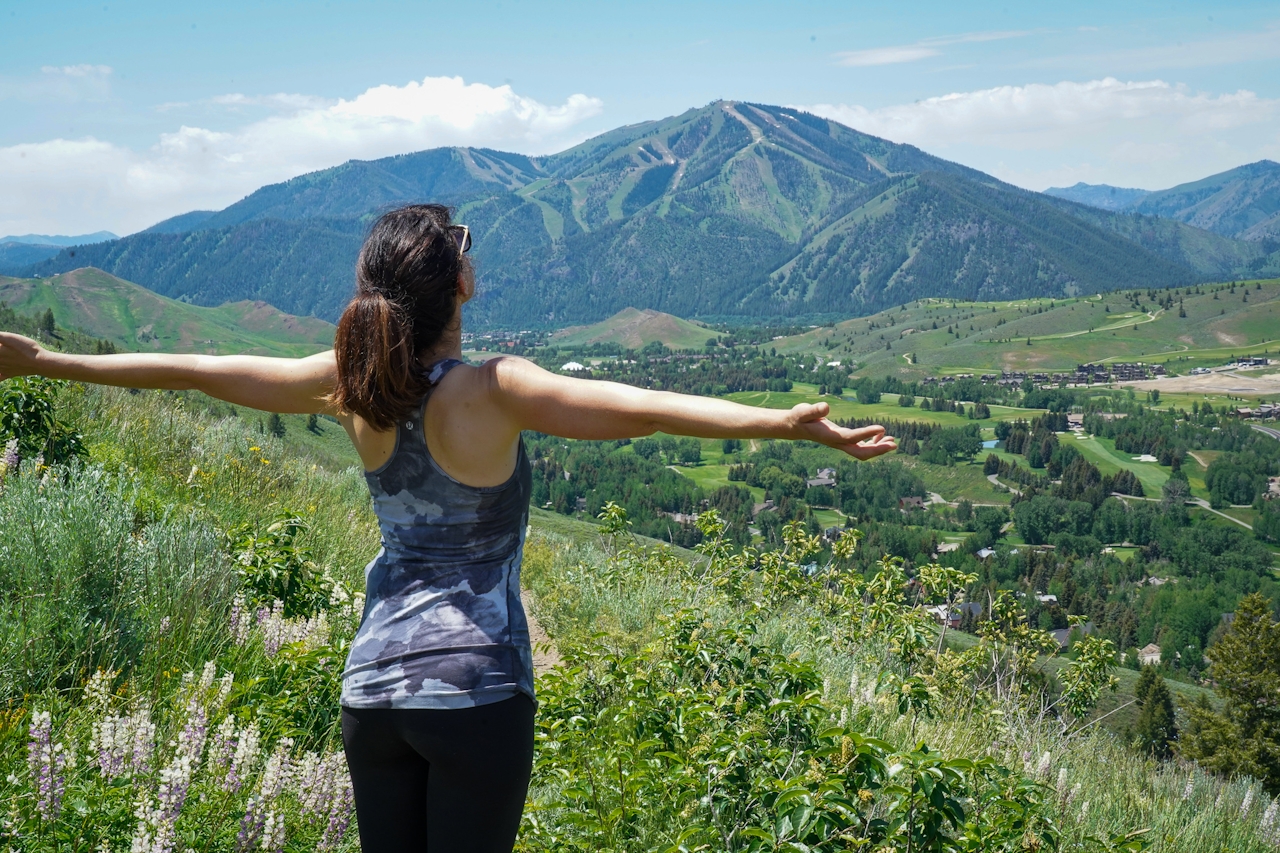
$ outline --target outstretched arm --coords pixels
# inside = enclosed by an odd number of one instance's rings
[[[253,356],[214,356],[187,354],[145,354],[77,355],[48,351],[32,340],[15,334],[0,332],[0,379],[36,374],[47,377],[126,387],[177,390],[197,390],[233,404],[280,413],[330,413],[322,398],[331,390],[336,378],[336,364],[332,350],[301,359],[274,358]]]
[[[528,429],[568,438],[603,440],[644,436],[657,432],[707,438],[770,438],[814,441],[839,449],[857,458],[868,459],[896,449],[896,442],[877,426],[854,429],[841,428],[826,419],[829,409],[827,403],[801,404],[787,410],[752,407],[721,399],[642,389],[611,382],[577,379],[556,375],[522,359],[503,358],[491,365],[491,398],[508,417],[514,430]]]

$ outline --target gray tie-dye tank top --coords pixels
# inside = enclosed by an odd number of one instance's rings
[[[453,480],[432,457],[422,427],[430,392],[415,417],[397,425],[396,447],[387,463],[366,475],[381,530],[382,548],[366,568],[366,603],[362,623],[352,644],[343,678],[341,704],[355,708],[459,708],[491,703],[523,692],[533,698],[533,670],[528,627],[520,598],[519,576],[531,488],[531,467],[521,441],[514,475],[504,484],[493,487],[472,487]],[[432,389],[458,361],[449,359],[433,366],[428,377]]]

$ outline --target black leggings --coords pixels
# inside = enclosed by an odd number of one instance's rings
[[[527,792],[533,757],[534,704],[528,696],[521,694],[502,701],[465,709],[342,709],[342,734],[353,787],[362,853],[405,853],[413,850],[434,853],[510,853],[513,848]]]

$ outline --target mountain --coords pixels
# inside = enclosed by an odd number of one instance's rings
[[[168,234],[177,234],[192,231],[203,225],[211,218],[216,215],[216,211],[197,210],[178,215],[161,221],[139,233],[151,234],[155,233]]]
[[[1245,241],[1280,241],[1280,164],[1269,160],[1262,160],[1198,180],[1156,192],[1080,183],[1068,188],[1048,188],[1044,194],[1106,210],[1128,212],[1170,219],[1221,235]]]
[[[1134,212],[1171,218],[1216,233],[1249,241],[1280,240],[1280,163],[1268,160],[1262,160],[1199,180],[1147,195],[1129,208]]]
[[[0,244],[7,243],[17,243],[33,245],[43,245],[64,247],[96,243],[118,239],[117,235],[108,231],[101,231],[90,234],[76,236],[42,235],[28,234],[28,235],[0,237]]]
[[[1044,194],[1107,210],[1118,211],[1127,209],[1150,193],[1150,191],[1139,189],[1115,187],[1103,184],[1095,185],[1079,182],[1073,186],[1064,188],[1052,187],[1044,190]]]
[[[17,236],[8,236],[0,238],[0,274],[15,273],[36,263],[56,256],[65,247],[104,242],[118,239],[116,235],[107,231],[101,231],[79,236],[41,235],[32,234]]]
[[[299,357],[331,347],[335,327],[317,318],[291,316],[261,301],[243,301],[224,304],[215,308],[194,306],[163,297],[146,288],[90,267],[47,278],[31,279],[0,277],[0,301],[21,314],[36,314],[50,308],[59,327],[77,329],[96,338],[112,340],[121,350],[207,353],[212,354],[243,353]]]
[[[596,343],[613,343],[631,349],[639,349],[656,340],[673,349],[703,348],[709,339],[719,338],[720,333],[697,324],[672,315],[650,309],[640,310],[629,307],[599,323],[562,329],[551,336],[551,341],[558,345],[581,346]]]
[[[985,300],[1092,293],[1124,287],[1167,287],[1213,278],[1280,271],[1280,257],[1271,246],[1239,241],[1166,219],[1105,211],[1014,187],[977,171],[794,109],[724,100],[670,118],[618,128],[561,153],[535,158],[483,149],[443,148],[373,161],[354,161],[262,189],[176,234],[174,224],[96,246],[72,249],[28,269],[41,276],[91,264],[185,301],[208,305],[252,296],[290,310],[335,320],[350,294],[355,258],[371,215],[405,201],[438,200],[453,205],[474,234],[480,295],[469,309],[472,323],[525,327],[595,322],[630,307],[705,318],[846,316],[865,314],[926,295]]]

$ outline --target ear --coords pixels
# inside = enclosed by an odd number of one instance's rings
[[[474,296],[475,290],[475,282],[474,275],[469,266],[466,266],[460,273],[458,279],[458,290],[459,304],[467,302]]]

